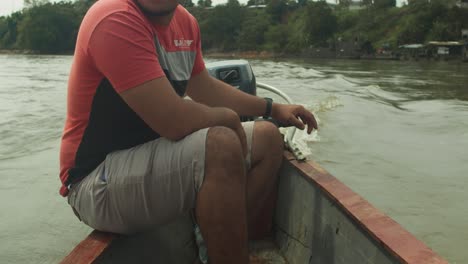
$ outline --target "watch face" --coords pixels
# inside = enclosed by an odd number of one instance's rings
[[[268,119],[271,115],[272,105],[272,101],[274,101],[270,98],[264,98],[266,101],[266,108],[265,113],[263,117],[264,119]]]

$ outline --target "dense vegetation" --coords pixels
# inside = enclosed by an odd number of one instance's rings
[[[299,53],[312,47],[333,47],[336,40],[358,40],[362,43],[371,43],[373,47],[396,47],[401,44],[422,43],[431,40],[460,40],[462,28],[468,28],[468,10],[450,4],[450,0],[410,0],[408,5],[396,7],[396,0],[363,0],[363,10],[349,10],[350,0],[340,0],[338,5],[329,5],[324,1],[296,0],[249,0],[247,6],[242,5],[236,0],[229,0],[227,4],[211,7],[211,0],[198,0],[196,6],[191,0],[187,0],[185,6],[198,18],[202,34],[204,49],[223,52],[230,51],[267,51],[290,54]],[[80,20],[95,0],[80,0],[73,2],[48,3],[47,0],[27,0],[25,9],[5,17],[0,17],[0,49],[30,50],[41,53],[61,53],[73,51]],[[254,4],[265,3],[266,7],[254,7]]]
[[[27,50],[42,53],[61,53],[73,51],[79,26],[84,15],[89,8],[94,2],[94,0],[82,0],[74,2],[66,2],[50,3],[45,0],[25,0],[25,4],[26,8],[22,11],[16,12],[6,17],[0,17],[0,49]]]

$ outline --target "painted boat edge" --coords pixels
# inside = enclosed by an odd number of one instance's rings
[[[332,175],[315,162],[310,160],[303,162],[297,161],[291,153],[284,151],[284,158],[291,163],[303,177],[315,184],[335,203],[356,223],[388,252],[402,263],[415,264],[448,264],[448,262],[394,220],[375,207],[362,197]]]
[[[111,233],[94,230],[71,251],[59,264],[88,264],[92,263],[109,247],[113,240],[117,238],[119,235]]]

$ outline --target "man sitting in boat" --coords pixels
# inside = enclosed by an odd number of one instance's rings
[[[207,246],[210,263],[248,263],[247,239],[257,216],[273,189],[282,158],[282,140],[277,128],[270,122],[241,123],[239,116],[270,116],[284,124],[293,125],[310,133],[317,125],[312,114],[301,106],[276,104],[264,99],[244,93],[210,76],[205,68],[201,52],[200,32],[196,20],[175,0],[100,0],[88,11],[80,27],[68,87],[67,116],[61,145],[60,162],[61,195],[68,196],[68,202],[79,219],[96,230],[125,234],[139,232],[170,221],[179,215],[193,210]],[[186,93],[194,100],[182,99]]]

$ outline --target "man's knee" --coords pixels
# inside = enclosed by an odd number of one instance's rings
[[[277,126],[271,122],[265,121],[261,121],[263,122],[256,122],[255,127],[256,131],[258,129],[262,134],[271,139],[276,140],[275,144],[276,143],[281,142],[281,135]]]
[[[256,122],[254,130],[254,140],[261,146],[258,146],[266,152],[278,154],[278,153],[282,153],[284,142],[283,144],[283,139],[281,135],[277,126],[270,122],[263,121],[261,122]]]
[[[237,194],[241,195],[243,191],[245,191],[247,179],[245,169],[244,158],[240,141],[236,133],[228,127],[214,127],[209,129],[206,141],[205,184],[209,182],[213,183],[219,187],[229,185],[233,190],[236,189],[241,191]]]
[[[206,158],[210,161],[216,161],[221,162],[228,166],[231,165],[242,165],[243,161],[243,157],[242,148],[240,141],[237,135],[232,129],[225,127],[220,126],[210,128],[207,135],[206,144]]]

